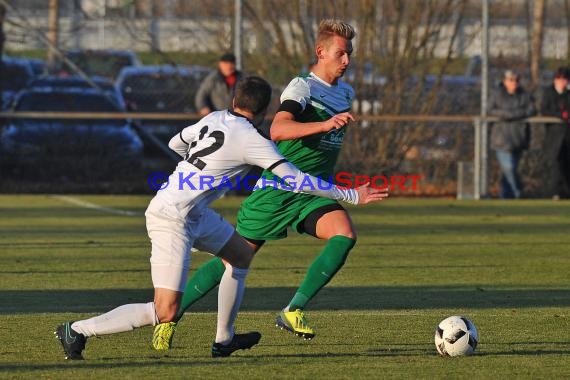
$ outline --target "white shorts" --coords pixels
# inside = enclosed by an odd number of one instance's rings
[[[147,229],[151,242],[152,248],[150,261],[153,286],[157,288],[163,288],[183,292],[186,284],[188,272],[190,265],[190,251],[193,246],[216,255],[230,239],[236,229],[214,211],[208,208],[204,209],[199,213],[191,213],[183,217],[174,206],[168,204],[157,198],[153,198],[145,212]]]

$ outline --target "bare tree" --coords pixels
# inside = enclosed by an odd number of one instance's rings
[[[2,57],[4,52],[4,45],[5,39],[4,28],[4,24],[6,13],[6,9],[4,4],[0,4],[0,57]],[[5,77],[4,70],[4,66],[2,61],[0,61],[0,98],[3,94],[5,84],[3,82]]]
[[[566,27],[570,30],[570,0],[563,0],[564,4],[564,13],[565,17],[564,18],[566,23]],[[570,59],[570,33],[567,33],[567,40],[566,44],[567,48],[566,52],[566,60]]]
[[[375,2],[369,7],[382,7],[360,14],[358,21],[359,38],[379,40],[380,52],[370,46],[363,52],[364,59],[373,61],[375,56],[381,55],[383,65],[382,72],[386,78],[385,84],[371,82],[363,76],[354,85],[358,97],[380,102],[383,113],[394,114],[418,113],[422,114],[467,112],[464,102],[477,98],[465,92],[465,88],[451,88],[444,83],[443,78],[456,55],[456,40],[460,30],[467,0],[455,0],[420,2],[398,0],[393,2]],[[348,137],[351,143],[346,145],[340,165],[346,168],[359,169],[362,173],[402,171],[402,163],[407,158],[411,158],[415,164],[427,165],[428,161],[421,158],[420,146],[442,132],[441,128],[420,123],[385,123],[371,128],[351,128]],[[445,48],[445,59],[436,59],[436,50]],[[378,14],[382,14],[383,29],[376,27],[377,21],[369,23],[378,18]],[[434,170],[448,171],[454,169],[448,165],[438,165]],[[450,130],[445,132],[457,144],[462,144]],[[435,71],[437,75],[428,79],[428,73]],[[368,29],[377,33],[370,36]],[[384,34],[377,34],[381,29]]]
[[[58,47],[59,17],[59,7],[58,0],[49,0],[49,18],[48,22],[49,26],[48,35],[48,39],[50,43],[47,54],[47,63],[50,70],[53,70],[56,62],[56,53],[54,49]]]
[[[546,0],[535,0],[534,2],[531,47],[531,61],[530,65],[531,77],[531,86],[534,88],[539,85],[540,77],[540,65],[542,58],[542,49],[544,29],[544,19]]]
[[[0,56],[2,56],[4,52],[4,45],[5,39],[4,28],[4,24],[6,13],[6,9],[4,5],[5,4],[0,4]]]

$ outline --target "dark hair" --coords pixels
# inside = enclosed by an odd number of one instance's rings
[[[221,62],[227,62],[236,63],[236,56],[232,53],[223,53],[219,60]]]
[[[236,87],[234,96],[235,102],[235,107],[243,109],[251,112],[255,115],[257,115],[264,111],[268,106],[271,99],[272,89],[269,83],[260,77],[255,76],[251,76],[239,81]]]
[[[566,67],[560,67],[555,71],[554,76],[554,78],[562,78],[569,79],[570,77],[570,73],[568,68]]]

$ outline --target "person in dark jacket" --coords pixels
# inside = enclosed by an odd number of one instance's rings
[[[502,82],[490,98],[489,105],[489,115],[497,117],[501,119],[493,124],[491,135],[491,147],[495,152],[501,168],[502,173],[500,194],[500,198],[520,198],[523,194],[523,187],[518,172],[518,165],[522,152],[528,148],[530,140],[530,130],[528,124],[524,122],[525,118],[535,115],[536,111],[532,95],[526,92],[519,84],[519,75],[511,70],[507,70],[504,74]]]
[[[195,103],[196,108],[202,117],[214,111],[230,108],[236,83],[243,77],[243,73],[236,69],[236,58],[234,54],[226,53],[221,56],[218,62],[218,66],[217,70],[208,75],[201,84],[196,94]]]
[[[547,182],[545,186],[550,196],[556,199],[562,197],[567,198],[570,194],[570,161],[569,157],[570,149],[570,133],[569,129],[570,107],[570,93],[567,88],[569,84],[570,72],[568,68],[560,66],[554,74],[553,83],[543,89],[540,109],[540,113],[545,116],[560,117],[564,123],[556,123],[546,124],[546,128],[544,142],[544,151],[548,165]]]

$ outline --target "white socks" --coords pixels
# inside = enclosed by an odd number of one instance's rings
[[[88,319],[75,322],[71,325],[72,329],[79,333],[83,334],[87,337],[129,331],[139,327],[150,325],[155,325],[159,323],[156,314],[154,302],[150,302],[145,304],[129,304],[118,307],[104,314]]]
[[[130,331],[136,328],[159,323],[153,301],[145,304],[129,304],[118,307],[104,314],[88,319],[74,322],[71,326],[73,330],[88,337]],[[249,270],[236,268],[226,263],[226,269],[219,285],[217,330],[215,343],[228,344],[234,338],[234,323],[238,313],[244,293],[245,279]]]
[[[230,264],[226,264],[226,269],[220,283],[218,292],[218,310],[217,331],[215,343],[227,344],[233,339],[234,333],[234,324],[243,296],[245,285],[245,279],[249,270],[232,267]]]

